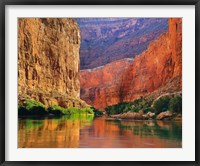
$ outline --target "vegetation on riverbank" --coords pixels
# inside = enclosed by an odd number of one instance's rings
[[[142,119],[149,118],[156,118],[159,114],[159,118],[161,117],[165,118],[165,116],[169,116],[174,118],[177,114],[178,115],[182,114],[182,96],[180,95],[167,95],[156,99],[140,97],[142,98],[135,100],[132,102],[125,102],[110,106],[106,107],[105,109],[108,116],[110,116],[120,114],[124,116],[118,116],[121,117],[129,117],[129,118],[133,117],[137,117],[137,118],[141,117]],[[152,116],[153,117],[149,117],[150,113],[153,113]],[[153,116],[154,113],[155,116]]]
[[[80,108],[73,107],[69,108],[64,108],[57,105],[49,106],[51,107],[46,107],[40,102],[30,99],[26,99],[23,104],[23,105],[18,106],[18,115],[21,116],[46,116],[50,115],[59,116],[65,115],[80,114],[91,114],[96,115],[97,113],[98,117],[100,115],[99,111],[92,107]]]
[[[153,107],[155,111],[156,115],[157,115],[162,112],[169,111],[172,113],[182,113],[182,96],[165,96],[160,98],[154,102]]]
[[[141,97],[140,99],[135,100],[132,102],[124,102],[110,106],[106,107],[105,110],[108,115],[121,114],[121,113],[132,112],[139,112],[139,110],[143,110],[145,112],[154,112],[153,108],[151,108],[151,104],[153,103],[153,99],[151,98],[145,98]]]
[[[23,104],[24,105],[19,105],[18,108],[18,115],[21,116],[33,116],[37,115],[44,116],[48,114],[48,112],[45,107],[41,102],[38,102],[34,100],[28,99],[26,99]]]
[[[102,112],[97,109],[93,107],[91,107],[93,110],[95,117],[99,117],[103,116],[103,112]]]

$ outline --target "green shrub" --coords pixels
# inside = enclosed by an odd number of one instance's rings
[[[99,111],[100,110],[93,108],[95,107],[91,107],[93,110],[95,118],[96,117],[98,117],[103,116],[103,112]]]
[[[119,114],[125,112],[129,111],[128,110],[128,106],[127,103],[123,103],[125,102],[114,105],[106,107],[105,110],[108,115]]]
[[[43,115],[47,115],[48,113],[46,109],[44,108],[46,107],[38,106],[33,106],[30,110],[31,115],[41,115],[39,116]]]
[[[182,113],[182,96],[177,96],[173,98],[172,98],[169,103],[169,110],[176,113]]]
[[[142,110],[146,108],[151,107],[152,103],[153,103],[153,99],[151,98],[145,98],[141,97],[140,99],[135,100],[132,102],[125,102],[119,103],[115,105],[109,106],[105,108],[106,113],[109,115],[124,113],[129,111],[134,112],[139,112],[139,110]]]
[[[133,109],[132,107],[130,111],[133,112],[139,112],[139,109],[137,107],[133,107]]]
[[[22,106],[18,106],[18,115],[22,116],[37,115],[45,115],[52,114],[58,116],[64,115],[79,114],[94,114],[93,110],[94,109],[90,107],[84,108],[78,108],[74,107],[68,108],[64,108],[57,105],[49,106],[47,110],[44,105],[41,103],[31,99],[26,99],[28,100],[25,100]]]
[[[69,107],[71,108],[64,108],[57,105],[55,105],[53,106],[48,108],[49,113],[57,115],[61,115],[66,114],[64,115],[79,114],[94,114],[93,109],[89,107],[83,108]]]
[[[57,105],[56,105],[49,107],[48,110],[49,113],[54,115],[59,116],[63,115],[65,111],[65,109]]]
[[[133,101],[134,106],[138,108],[140,110],[142,110],[146,108],[151,107],[152,103],[153,103],[153,99],[152,98],[148,98],[140,97],[141,98]]]
[[[18,115],[20,116],[24,116],[29,115],[29,111],[24,107],[22,106],[18,106]]]
[[[45,108],[45,106],[40,102],[36,101],[32,99],[26,99],[24,102],[23,107],[24,107],[28,110],[29,110],[33,107],[37,106]]]
[[[179,96],[176,97],[173,95],[169,96],[164,96],[160,98],[154,103],[153,108],[151,106],[153,103],[153,98],[148,97],[148,98],[141,97],[140,99],[135,100],[132,102],[124,102],[120,103],[110,106],[106,107],[105,110],[108,115],[119,114],[124,113],[129,111],[134,112],[139,112],[139,110],[143,110],[144,113],[152,112],[156,114],[157,115],[162,112],[164,112],[168,110],[170,110],[174,112],[181,113],[182,111],[182,98]]]
[[[89,107],[84,108],[80,108],[73,107],[69,108],[68,108],[65,110],[71,114],[94,114],[93,109]]]
[[[43,115],[47,115],[48,113],[44,105],[41,103],[31,99],[26,99],[23,104],[23,106],[19,106],[18,109],[18,115],[23,116],[34,115],[38,115],[42,116]]]
[[[162,112],[167,111],[169,107],[170,97],[168,96],[163,97],[159,98],[157,101],[156,100],[153,107],[155,110],[156,115],[157,115]]]
[[[69,107],[71,108],[66,108],[66,111],[65,109],[64,114],[76,114],[80,113],[78,108],[74,107]]]
[[[88,114],[94,114],[94,112],[92,108],[90,107],[86,107],[88,108],[84,108],[84,111]]]
[[[156,111],[151,107],[146,107],[148,108],[144,108],[143,111],[145,114],[149,112],[153,112],[152,113]]]
[[[89,107],[85,107],[87,108],[83,108],[79,109],[79,113],[93,114],[94,114],[93,109]]]

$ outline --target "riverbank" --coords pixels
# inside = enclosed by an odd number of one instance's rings
[[[122,119],[137,120],[155,120],[153,119],[160,120],[169,120],[180,121],[182,120],[182,116],[181,114],[173,113],[172,113],[169,111],[162,112],[156,116],[155,113],[150,112],[146,113],[142,112],[144,111],[139,111],[138,113],[129,111],[129,112],[107,116],[107,119],[114,119],[112,120],[116,119],[118,120]]]
[[[79,114],[88,114],[96,116],[101,116],[102,114],[101,112],[92,107],[88,106],[89,107],[80,108],[76,107],[64,108],[60,106],[56,105],[51,106],[47,107],[43,104],[40,102],[30,99],[26,99],[23,103],[18,106],[18,116],[21,117],[53,117],[66,115]]]
[[[150,120],[154,119],[159,120],[182,120],[182,94],[180,93],[173,93],[169,94],[160,96],[156,99],[151,97],[142,97],[138,99],[131,102],[126,102],[118,103],[118,104],[106,107],[105,110],[108,117],[108,118],[121,119],[143,120]]]

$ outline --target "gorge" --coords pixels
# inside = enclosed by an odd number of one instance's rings
[[[18,148],[182,148],[182,18],[18,18]]]
[[[123,59],[111,62],[103,66],[91,69],[81,70],[80,76],[81,90],[81,98],[91,105],[103,111],[105,107],[116,104],[122,102],[127,102],[132,101],[141,97],[142,96],[147,96],[151,95],[155,98],[163,94],[168,93],[180,92],[182,89],[182,20],[179,18],[168,18],[168,30],[162,34],[148,45],[147,49],[140,54],[136,56],[132,54],[132,59]]]
[[[102,111],[108,106],[123,102],[127,102],[132,101],[141,97],[150,95],[155,98],[163,94],[168,93],[180,92],[182,88],[182,23],[180,18],[102,18],[87,18],[65,19],[41,18],[24,18],[18,20],[18,97],[19,103],[23,103],[26,98],[30,98],[40,102],[47,106],[58,105],[62,107],[77,107],[82,108],[90,105]]]

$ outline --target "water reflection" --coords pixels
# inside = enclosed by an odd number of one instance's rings
[[[168,148],[180,148],[182,145],[182,122],[152,121],[107,121],[104,117],[92,119],[95,117],[88,115],[74,115],[72,116],[64,116],[60,118],[28,119],[19,119],[18,142],[18,146],[22,148],[27,148],[31,147],[38,148],[73,148],[80,147],[87,148],[85,147],[102,148]]]
[[[99,148],[97,147],[106,148],[110,147],[119,148],[177,148],[182,146],[182,126],[181,122],[174,122],[152,121],[110,121],[102,120],[102,118],[98,118],[94,120],[92,127],[91,125],[86,128],[82,129],[81,128],[80,147],[94,147]]]
[[[80,128],[84,126],[89,126],[93,120],[93,116],[91,115],[74,115],[70,116],[63,116],[60,118],[52,118],[54,119],[49,118],[39,119],[35,118],[29,119],[19,119],[18,138],[18,147],[27,148],[66,148],[66,147],[70,148],[79,147],[79,142]]]

